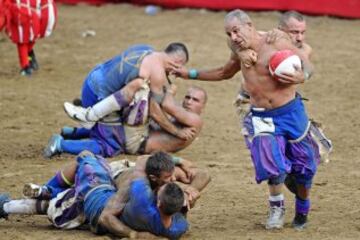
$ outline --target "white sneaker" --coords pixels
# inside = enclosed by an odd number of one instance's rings
[[[50,200],[51,198],[51,193],[46,186],[41,186],[36,184],[30,183],[26,183],[23,188],[23,193],[24,197],[33,199],[46,200]]]
[[[284,224],[285,209],[284,207],[280,207],[274,206],[269,208],[269,215],[265,228],[269,230],[272,229],[280,229],[282,228]]]
[[[70,118],[80,123],[80,125],[84,127],[84,128],[91,129],[96,123],[97,122],[89,121],[87,117],[87,116],[89,109],[89,108],[86,109],[80,106],[76,106],[71,103],[67,102],[65,102],[64,105],[64,110]]]
[[[24,197],[31,198],[37,198],[41,195],[42,189],[42,187],[38,185],[31,183],[26,183],[23,188],[23,193]]]

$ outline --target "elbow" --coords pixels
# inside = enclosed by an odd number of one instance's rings
[[[103,212],[99,217],[98,222],[98,224],[105,228],[107,228],[112,221],[113,215],[112,215],[108,213]]]
[[[162,104],[164,113],[169,115],[174,116],[176,113],[176,108],[173,106],[167,105],[169,106],[163,105]]]
[[[106,214],[102,214],[99,216],[98,223],[98,224],[102,226],[106,226],[106,222],[108,221],[108,216]]]
[[[227,80],[233,77],[233,75],[226,75],[222,77],[223,80]]]
[[[232,78],[235,74],[236,73],[222,73],[222,79],[227,80]]]
[[[163,107],[161,108],[167,112],[169,112],[172,108],[171,104],[167,101],[165,100],[167,99],[165,99],[162,104],[161,106]]]
[[[200,188],[197,190],[202,191],[206,186],[207,188],[207,186],[211,181],[212,180],[210,175],[208,171],[202,169],[197,171],[196,175],[200,180],[201,178],[201,186],[197,186]]]

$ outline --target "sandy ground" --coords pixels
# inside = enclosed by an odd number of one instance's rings
[[[205,124],[201,136],[187,149],[178,154],[193,160],[198,166],[210,170],[212,182],[189,217],[191,228],[185,239],[360,239],[360,166],[358,137],[360,113],[358,109],[360,88],[357,79],[360,74],[359,61],[360,21],[320,17],[308,17],[308,41],[314,49],[313,61],[316,67],[316,75],[300,89],[303,95],[311,100],[306,103],[310,115],[325,124],[327,133],[333,141],[335,147],[330,163],[320,166],[313,186],[310,225],[306,231],[298,232],[289,227],[294,214],[294,198],[286,191],[287,212],[285,229],[271,232],[263,230],[267,212],[267,184],[256,185],[252,165],[240,133],[238,121],[232,104],[239,84],[240,74],[227,81],[215,83],[192,82],[177,80],[180,97],[189,84],[201,85],[209,92],[209,102],[204,114]],[[189,66],[200,68],[208,68],[222,65],[229,57],[223,30],[223,18],[226,12],[214,12],[190,10],[163,11],[155,16],[144,15],[144,8],[127,5],[108,5],[103,7],[75,6],[59,6],[59,21],[53,36],[38,42],[35,48],[41,69],[30,78],[19,76],[16,49],[3,33],[0,36],[0,191],[10,192],[13,197],[21,197],[22,185],[27,182],[44,183],[58,168],[73,160],[72,156],[63,156],[49,161],[41,158],[41,152],[51,134],[58,131],[61,126],[74,124],[63,112],[62,103],[79,95],[82,82],[88,71],[96,64],[117,54],[131,44],[148,43],[160,50],[171,41],[186,42],[191,54]],[[0,239],[112,239],[107,236],[100,237],[84,230],[60,231],[52,228],[45,217],[23,216],[11,216],[9,221],[0,221]],[[269,29],[275,26],[279,12],[250,12],[258,29]],[[84,38],[80,34],[87,30],[96,30],[96,36]]]

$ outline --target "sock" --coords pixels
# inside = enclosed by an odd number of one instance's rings
[[[90,130],[85,128],[81,128],[64,126],[61,130],[61,134],[64,139],[71,139],[75,140],[79,139],[88,138],[90,137]]]
[[[296,197],[295,205],[296,210],[296,214],[300,213],[301,214],[307,215],[309,212],[311,203],[310,205],[310,199],[306,199],[304,200],[298,197]]]
[[[76,127],[73,127],[65,126],[61,129],[61,133],[62,137],[71,138],[72,138],[72,135],[73,137],[75,130],[76,132]]]
[[[90,108],[87,115],[87,120],[96,122],[97,121],[113,112],[121,110],[121,109],[129,104],[130,103],[126,100],[121,91],[117,91],[117,92],[105,98]]]
[[[48,206],[48,201],[39,201],[35,199],[23,199],[19,200],[12,200],[6,203],[5,203],[3,207],[5,212],[8,214],[45,214]]]
[[[54,177],[53,177],[46,183],[45,187],[49,190],[51,194],[51,198],[54,198],[58,193],[63,191],[67,188],[71,187],[73,184],[73,183],[66,179],[66,178],[61,171],[60,171],[56,173]]]
[[[284,208],[284,196],[283,194],[279,194],[279,195],[272,196],[271,194],[269,197],[269,203],[270,207],[276,207],[274,206]]]
[[[28,44],[24,43],[18,43],[17,46],[18,54],[21,68],[23,69],[29,66],[28,51]]]

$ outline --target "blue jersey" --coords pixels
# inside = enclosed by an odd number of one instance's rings
[[[85,81],[85,84],[88,84],[93,93],[99,98],[97,99],[102,99],[110,95],[119,90],[129,82],[135,78],[139,77],[139,71],[141,63],[145,56],[153,52],[154,50],[151,46],[145,45],[134,45],[118,55],[104,63],[98,65],[90,72]]]
[[[156,197],[154,195],[147,179],[141,178],[142,179],[137,179],[131,183],[129,195],[129,200],[124,209],[122,214],[120,218],[123,223],[136,230],[141,231],[145,231],[150,232],[154,234],[172,239],[177,239],[188,230],[188,222],[181,213],[177,213],[172,216],[172,221],[171,225],[168,229],[163,225],[161,220],[160,213],[157,207]]]

